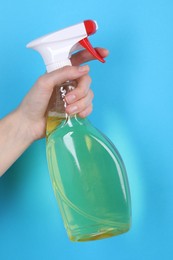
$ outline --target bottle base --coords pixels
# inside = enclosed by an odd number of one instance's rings
[[[128,230],[131,228],[128,225],[127,227],[123,229],[113,228],[108,229],[104,230],[101,230],[95,233],[85,234],[78,234],[76,233],[75,235],[69,234],[69,239],[73,242],[83,242],[99,240],[103,239],[108,238],[122,234],[129,231]]]

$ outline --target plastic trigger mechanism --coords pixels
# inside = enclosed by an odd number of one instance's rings
[[[101,57],[101,56],[93,47],[89,41],[87,37],[83,39],[78,42],[86,49],[97,59],[103,63],[106,61]],[[94,34],[96,31],[97,30],[97,26],[96,22],[95,22],[91,20],[85,20],[84,23],[85,28],[88,36]]]

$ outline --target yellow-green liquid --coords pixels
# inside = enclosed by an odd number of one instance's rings
[[[107,138],[91,125],[87,119],[80,119],[75,117],[67,120],[59,119],[58,126],[52,125],[49,129],[47,140],[47,156],[50,173],[54,190],[69,238],[73,241],[84,241],[95,240],[109,237],[123,233],[129,230],[131,219],[131,214],[130,195],[126,171],[123,163],[118,152],[113,144]],[[48,120],[50,126],[51,119]]]

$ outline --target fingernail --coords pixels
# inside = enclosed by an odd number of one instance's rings
[[[65,97],[67,98],[65,98],[68,104],[73,102],[74,100],[75,102],[76,96],[72,94],[69,95]]]
[[[89,69],[88,65],[83,65],[85,66],[79,66],[78,68],[79,72],[85,72],[89,70]]]

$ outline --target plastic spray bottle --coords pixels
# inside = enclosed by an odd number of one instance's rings
[[[71,241],[87,241],[100,239],[109,237],[123,233],[129,230],[131,222],[131,205],[129,188],[127,176],[124,164],[117,150],[111,141],[91,124],[87,118],[82,119],[77,116],[70,116],[65,113],[65,95],[77,86],[75,81],[68,81],[60,86],[55,87],[53,96],[52,105],[48,113],[47,122],[47,142],[46,147],[48,164],[54,192],[57,199],[66,230]],[[88,40],[88,36],[95,33],[98,27],[96,22],[91,20],[86,21],[42,37],[29,43],[27,47],[32,48],[39,52],[42,56],[46,66],[48,73],[66,65],[71,65],[70,58],[71,54],[75,51],[85,48],[96,58],[102,62],[104,62],[103,58],[97,53]]]

